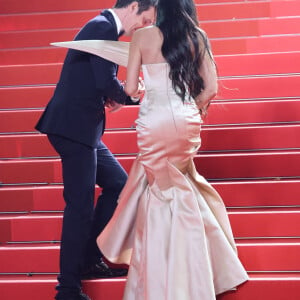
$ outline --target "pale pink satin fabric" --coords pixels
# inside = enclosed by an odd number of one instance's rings
[[[183,104],[180,98],[175,94],[168,76],[169,68],[166,63],[144,65],[143,70],[146,88],[146,94],[141,105],[137,122],[138,144],[140,152],[132,168],[126,185],[120,196],[119,204],[111,221],[97,240],[99,247],[107,258],[112,262],[130,264],[130,268],[123,300],[215,300],[215,295],[235,287],[248,279],[247,275],[237,256],[233,236],[225,207],[219,195],[205,179],[196,172],[193,159],[200,145],[200,128],[201,120],[196,105],[192,99]]]

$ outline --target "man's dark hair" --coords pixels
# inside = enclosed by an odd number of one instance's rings
[[[126,7],[132,3],[133,2],[138,2],[139,7],[138,14],[140,14],[144,11],[148,10],[151,7],[156,7],[158,3],[158,0],[117,0],[115,5],[114,8],[122,8]]]

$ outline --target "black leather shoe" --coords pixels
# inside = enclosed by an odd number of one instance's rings
[[[55,298],[57,300],[91,300],[87,295],[81,292],[78,294],[67,295],[57,294]]]
[[[81,279],[85,279],[104,278],[121,277],[127,275],[128,271],[126,268],[111,268],[101,259],[99,262],[84,271],[81,275]]]

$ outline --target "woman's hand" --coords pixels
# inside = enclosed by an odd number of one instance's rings
[[[138,88],[135,94],[134,92],[134,95],[131,95],[131,98],[133,102],[138,102],[143,95],[144,95],[145,91],[145,85],[143,79],[140,77],[139,76],[138,83]]]

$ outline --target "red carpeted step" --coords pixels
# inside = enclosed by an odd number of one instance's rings
[[[199,17],[201,26],[208,34],[210,38],[217,37],[247,36],[273,34],[282,34],[299,33],[299,18],[295,16],[294,18],[282,17],[279,19],[274,18],[254,19],[245,19],[231,18],[223,21],[217,20],[216,21],[206,20],[206,22],[203,17]],[[98,15],[99,10],[88,10],[84,11],[60,11],[53,13],[45,13],[0,15],[0,21],[1,25],[0,32],[32,30],[63,29],[69,29],[80,28],[90,19]],[[206,18],[210,16],[205,16]]]
[[[0,87],[2,86],[7,90],[9,86],[13,86],[16,88],[21,85],[44,85],[42,84],[53,85],[58,82],[62,66],[62,63],[51,63],[49,64],[11,65],[0,66]],[[125,79],[126,73],[125,68],[120,67],[119,70],[118,77],[121,79]]]
[[[300,269],[300,262],[298,258],[300,247],[300,243],[275,243],[265,244],[237,244],[239,256],[247,271],[255,272],[263,271],[267,272],[272,271],[286,271],[295,272]],[[51,273],[58,272],[58,267],[59,245],[55,246],[41,246],[32,244],[34,245],[22,246],[1,246],[0,251],[1,273],[39,273],[43,272]]]
[[[102,0],[100,4],[98,0],[90,0],[87,2],[83,0],[72,1],[72,0],[57,1],[45,0],[42,3],[38,0],[29,0],[26,4],[23,2],[15,0],[16,1],[6,0],[0,0],[0,5],[2,9],[2,14],[19,13],[49,12],[75,10],[83,10],[105,8],[109,8],[113,6],[115,2],[114,0]]]
[[[2,25],[0,31],[4,32],[8,31],[35,30],[60,29],[67,28],[80,28],[89,20],[93,18],[99,14],[100,8],[95,10],[65,11],[38,13],[12,14],[5,15],[5,14],[0,15],[0,22]]]
[[[53,299],[55,295],[55,287],[57,283],[56,276],[45,275],[43,276],[39,275],[29,276],[20,275],[6,276],[1,275],[0,278],[0,294],[7,299],[15,300],[20,299],[32,299],[32,295],[36,295],[38,300],[42,299],[47,300]],[[83,281],[84,288],[94,300],[97,298],[102,300],[103,298],[109,300],[121,300],[123,294],[126,278],[117,278],[115,279],[105,279],[97,280]]]
[[[277,36],[255,37],[236,38],[228,39],[211,39],[212,49],[215,55],[229,55],[236,54],[259,53],[266,53],[300,51],[300,35],[279,35]],[[0,65],[6,65],[31,64],[60,63],[65,58],[66,50],[62,48],[47,46],[43,47],[16,49],[0,49]]]
[[[229,217],[231,224],[233,232],[235,238],[254,237],[299,237],[300,219],[300,213],[299,209],[292,211],[288,210],[276,211],[257,209],[258,210],[244,211],[233,211],[229,212]]]
[[[62,182],[61,175],[61,164],[59,159],[46,159],[42,160],[32,160],[0,161],[0,174],[2,183],[58,183]]]
[[[200,20],[218,20],[227,19],[258,18],[273,16],[298,16],[300,9],[298,1],[288,1],[291,3],[286,3],[286,1],[281,1],[276,5],[268,1],[252,2],[246,1],[248,2],[228,3],[207,3],[197,5],[197,12]],[[3,5],[2,14],[17,13],[48,12],[78,10],[99,10],[103,8],[107,8],[112,6],[115,2],[109,1],[101,2],[101,7],[98,1],[94,0],[87,3],[83,1],[78,1],[75,3],[71,1],[58,2],[54,3],[51,0],[45,1],[42,4],[36,0],[31,0],[31,5],[28,5],[16,3],[11,3],[8,5]],[[0,0],[3,2],[7,2],[9,0]]]
[[[299,121],[300,119],[299,100],[278,100],[274,101],[244,101],[222,102],[215,101],[211,104],[208,115],[204,120],[204,125],[223,125],[261,123],[288,122]],[[15,132],[37,132],[34,128],[43,110],[19,110],[15,111],[0,111],[0,132],[4,133]],[[139,106],[127,106],[117,113],[107,114],[107,123],[106,128],[133,128],[138,114]]]
[[[214,187],[220,194],[226,206],[229,207],[258,206],[256,207],[273,206],[299,206],[300,184],[300,180],[290,180],[286,181],[259,181],[237,182],[233,182],[229,181],[225,182],[218,182],[212,183]]]
[[[58,42],[63,41],[68,41],[73,40],[75,36],[79,31],[80,28],[71,29],[49,30],[22,31],[24,32],[0,32],[0,49],[19,48],[34,47],[38,47],[49,46],[50,43],[56,41]]]
[[[49,273],[58,272],[59,263],[58,265],[59,247],[58,245],[53,246],[51,245],[46,246],[42,245],[31,245],[27,246],[26,245],[22,246],[4,246],[0,247],[1,273],[27,273],[31,272],[33,273],[38,272],[38,273],[42,272]]]
[[[247,53],[274,52],[295,51],[299,51],[300,49],[300,36],[299,34],[297,35],[286,35],[270,36],[262,37],[257,40],[254,39],[256,38],[250,38],[246,40],[247,48],[246,46],[247,52]],[[219,51],[222,52],[221,48]],[[221,46],[225,46],[224,44]],[[229,53],[229,49],[228,52],[226,53]],[[233,53],[235,53],[234,50]]]
[[[0,88],[0,105],[1,109],[27,108],[42,108],[46,106],[50,99],[53,94],[54,86],[38,86],[32,87],[18,87]]]
[[[247,2],[233,3],[228,3],[212,5],[211,4],[203,5],[198,5],[198,15],[200,20],[212,20],[233,19],[256,18],[261,18],[270,16],[274,17],[283,16],[299,16],[300,12],[300,3],[297,1],[289,1],[289,3],[286,1],[245,1]]]
[[[270,2],[270,15],[271,17],[286,16],[299,16],[300,14],[300,2],[296,0],[297,1],[279,1],[275,0]]]
[[[264,300],[268,299],[277,300],[285,300],[287,295],[289,300],[298,300],[298,292],[300,288],[300,276],[297,274],[286,274],[281,273],[277,274],[250,274],[250,280],[239,287],[237,291],[228,292],[217,297],[218,300]],[[0,276],[0,291],[5,299],[32,299],[32,295],[38,295],[42,299],[46,300],[54,298],[55,292],[54,288],[57,283],[55,276],[43,275],[25,276],[12,275],[14,276]],[[99,280],[94,280],[84,281],[83,286],[86,293],[94,300],[103,300],[103,298],[108,300],[121,300],[122,298],[126,279],[103,279]]]
[[[300,135],[300,125],[288,126],[280,125],[282,126],[267,126],[245,127],[236,127],[214,128],[204,128],[201,133],[202,145],[199,151],[213,151],[213,152],[249,150],[255,151],[255,150],[283,148],[300,148],[300,141],[297,140]]]
[[[255,20],[241,20],[221,22],[204,22],[201,27],[206,31],[210,39],[217,38],[245,37],[276,34],[274,35],[283,34],[298,34],[299,32],[300,18],[287,18],[283,19]],[[73,26],[70,28],[40,30],[42,29],[38,28],[37,30],[23,31],[8,31],[0,32],[0,49],[35,47],[49,46],[50,42],[68,41],[73,39],[80,29],[81,26]],[[41,20],[45,16],[41,15]]]
[[[273,151],[275,152],[253,153],[217,154],[201,155],[195,156],[195,164],[199,173],[208,179],[215,180],[224,179],[228,180],[233,179],[266,178],[294,178],[299,176],[300,166],[300,151],[291,152],[287,151]],[[2,184],[35,183],[62,183],[60,159],[47,159],[31,160],[26,160],[0,161],[0,172]],[[128,173],[134,160],[133,155],[128,157],[118,157],[118,159]]]
[[[35,187],[32,186],[28,187],[9,187],[0,189],[0,212],[20,212],[43,211],[61,211],[64,209],[63,192],[63,185],[57,186]],[[97,188],[97,195],[99,192]]]
[[[290,51],[300,51],[300,36],[298,35],[287,36],[283,35],[279,35],[277,36],[256,37],[229,39],[211,39],[212,52],[216,55],[231,55],[236,54],[259,53],[285,52]]]
[[[299,66],[296,62],[300,60],[300,52],[279,52],[277,53],[256,53],[228,56],[217,55],[215,58],[218,68],[219,76],[232,76],[255,75],[278,74],[299,73]]]
[[[268,17],[271,12],[271,7],[270,2],[266,1],[260,2],[221,3],[205,4],[197,5],[197,12],[200,20],[206,20],[240,18],[251,18]],[[110,0],[102,1],[100,5],[98,0],[93,0],[86,3],[86,1],[68,1],[54,2],[50,0],[41,2],[34,0],[30,0],[30,3],[24,4],[18,0],[13,3],[6,4],[4,3],[10,0],[1,0],[0,4],[2,8],[2,14],[28,13],[39,12],[53,12],[58,11],[81,10],[86,10],[93,9],[97,10],[101,8],[108,8],[113,6],[114,1]],[[294,15],[297,12],[293,11],[299,7],[296,4],[294,10],[290,9],[290,6],[283,5],[281,11],[285,10],[284,14]]]
[[[30,135],[0,135],[0,157],[5,158],[10,158],[43,157],[57,157],[58,155],[57,153],[51,145],[46,135],[28,134]]]
[[[237,182],[227,181],[229,182],[216,182],[212,184],[219,193],[227,207],[247,207],[251,206],[256,207],[296,206],[299,206],[300,180],[287,180],[283,181],[259,181]],[[27,187],[2,187],[0,190],[0,212],[21,212],[44,211],[62,211],[64,207],[63,194],[63,185],[58,186],[45,186],[39,187],[35,186]],[[96,198],[100,192],[100,188],[96,188]]]
[[[0,132],[19,132],[24,131],[35,132],[34,126],[35,126],[40,117],[43,110],[25,110],[23,111],[0,111],[0,116],[1,121],[0,126]]]
[[[300,17],[290,18],[286,17],[277,19],[276,18],[258,19],[248,19],[242,20],[236,19],[220,21],[212,22],[213,21],[205,22],[200,22],[200,26],[205,30],[210,38],[224,38],[248,36],[253,36],[287,34],[299,33]]]
[[[30,85],[55,84],[58,82],[62,66],[62,63],[57,63],[53,64],[48,64],[18,65],[0,66],[0,86],[14,86],[25,85]]]
[[[231,152],[244,150],[245,151],[254,151],[274,149],[283,149],[287,148],[294,149],[300,148],[300,142],[298,138],[300,135],[300,125],[286,125],[276,126],[239,127],[222,127],[204,128],[201,133],[202,145],[200,149],[201,152],[222,152],[227,151]],[[21,135],[0,135],[0,158],[8,158],[49,157],[58,155],[49,142],[46,135],[27,134]],[[136,130],[125,130],[123,131],[107,131],[102,139],[107,146],[111,150],[113,154],[134,154],[138,153]]]
[[[195,163],[197,169],[200,174],[209,179],[241,178],[248,179],[246,178],[268,177],[266,178],[273,177],[277,178],[286,177],[295,177],[299,176],[300,168],[300,152],[284,152],[257,153],[245,154],[229,154],[207,155],[196,156]]]
[[[36,13],[32,13],[32,9],[38,5],[40,5],[40,3],[33,5],[28,5],[29,11],[27,9],[26,13],[17,13],[21,6],[17,4],[17,8],[11,8],[11,2],[6,5],[6,9],[11,9],[8,15],[4,14],[0,15],[0,22],[2,25],[0,31],[26,30],[35,29],[65,28],[69,28],[80,27],[87,21],[97,15],[101,9],[112,6],[114,2],[111,0],[110,3],[102,2],[101,3],[97,2],[93,9],[88,9],[86,2],[82,8],[83,10],[78,11],[74,10],[74,6],[79,3],[72,3],[72,10],[51,12]],[[202,16],[202,19],[209,17],[210,16]]]
[[[242,210],[240,211],[234,210],[229,212],[229,217],[235,238],[254,238],[299,237],[300,215],[300,211],[295,209],[296,210],[287,210],[275,211],[258,209],[256,210],[252,209],[247,211]],[[4,217],[0,217],[1,228],[3,228],[10,229],[5,231],[1,229],[0,242],[7,242],[34,241],[59,241],[60,237],[62,220],[62,215],[40,215],[34,214],[32,215],[28,215],[15,217],[11,216]]]
[[[298,293],[300,286],[300,276],[296,273],[291,275],[287,274],[282,274],[271,274],[267,276],[263,274],[254,275],[250,275],[250,280],[241,286],[235,291],[225,293],[217,297],[218,300],[254,300],[252,299],[261,300],[287,300],[285,299],[294,300],[298,300]]]
[[[297,73],[299,70],[299,66],[294,62],[300,60],[300,52],[284,52],[282,53],[260,54],[237,55],[233,56],[216,56],[216,61],[219,72],[219,76],[231,76],[254,75],[274,74]],[[0,66],[0,86],[7,86],[47,84],[54,84],[58,81],[62,65],[61,63],[54,63],[52,64],[45,64],[13,65]],[[122,70],[119,75],[119,79],[125,79],[126,73]]]
[[[267,98],[272,98],[299,97],[299,85],[296,83],[300,81],[300,76],[292,76],[288,75],[286,76],[275,76],[255,77],[233,78],[228,79],[228,78],[223,79],[219,84],[219,90],[216,99],[244,99]]]
[[[0,221],[1,227],[4,226],[9,229],[9,235],[3,233],[3,230],[0,231],[0,241],[4,243],[7,242],[39,241],[60,241],[61,237],[62,218],[62,214],[40,215],[35,214],[31,215],[20,216],[18,217],[8,216],[6,217],[0,216]],[[12,249],[8,247],[6,249],[9,253]],[[51,270],[45,269],[45,272],[51,272]],[[18,268],[17,264],[15,267]],[[0,251],[1,253],[1,246]]]
[[[219,92],[215,100],[246,99],[275,98],[282,98],[295,97],[299,98],[300,93],[299,88],[299,84],[300,76],[289,76],[253,77],[222,79],[219,84]],[[26,108],[40,108],[45,106],[48,102],[52,95],[54,90],[54,86],[36,86],[32,87],[0,88],[0,109]],[[119,113],[109,115],[108,122],[120,116]],[[120,113],[122,113],[129,108],[128,107],[124,107]],[[23,131],[29,126],[25,126],[25,128],[16,129]],[[138,107],[134,107],[133,110],[138,109]],[[13,130],[14,126],[12,127],[8,130]],[[293,105],[297,105],[295,101]],[[133,125],[131,121],[130,126]]]
[[[35,64],[56,63],[60,63],[64,60],[66,53],[66,49],[56,47],[52,47],[48,46],[49,47],[38,48],[16,49],[0,49],[0,65],[8,65],[29,64]]]
[[[300,22],[299,15],[297,18],[296,16],[292,18],[289,17],[285,18],[280,18],[268,19],[260,20],[258,21],[259,27],[259,31],[260,35],[280,34],[284,34],[299,33],[299,20]],[[273,16],[277,16],[279,15],[273,12]]]
[[[43,30],[19,31],[12,31],[0,32],[0,48],[3,52],[7,49],[11,50],[12,49],[16,49],[40,47],[50,47],[50,43],[55,42],[69,41],[73,40],[81,28],[75,27],[73,28],[53,29]]]
[[[100,9],[95,10],[75,11],[62,11],[43,13],[7,14],[0,15],[0,22],[2,25],[0,29],[0,32],[30,30],[39,30],[71,28],[80,28],[89,20],[99,14]]]
[[[274,243],[262,244],[253,243],[245,244],[238,244],[238,253],[241,260],[246,270],[249,271],[254,272],[263,270],[268,271],[281,271],[279,270],[291,271],[291,272],[300,270],[300,261],[299,257],[300,243],[278,243]]]

